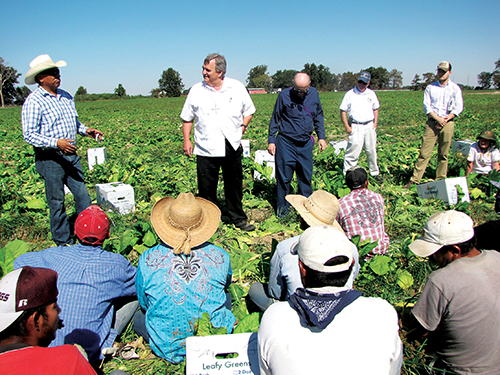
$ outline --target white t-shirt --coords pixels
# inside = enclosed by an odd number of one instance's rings
[[[183,107],[180,117],[187,122],[194,121],[194,135],[195,145],[193,154],[202,156],[217,157],[225,156],[225,138],[235,150],[240,146],[242,133],[243,117],[251,115],[255,112],[255,107],[244,85],[237,80],[225,77],[222,88],[218,91],[204,82],[197,83],[191,88]]]
[[[340,110],[347,112],[350,123],[365,123],[374,120],[374,110],[377,110],[380,106],[378,99],[374,91],[368,88],[363,92],[360,91],[357,86],[347,92],[344,97],[340,106]]]
[[[479,147],[478,142],[476,142],[471,146],[467,160],[473,163],[472,173],[476,173],[487,174],[492,170],[492,163],[500,161],[500,151],[496,147],[492,148],[490,147],[484,154]]]
[[[259,358],[261,375],[268,374],[278,375],[311,374],[343,374],[376,375],[399,374],[402,363],[402,344],[398,334],[398,317],[394,308],[385,299],[360,297],[341,311],[325,329],[313,331],[301,325],[300,317],[288,302],[279,302],[272,305],[264,313],[258,333]]]

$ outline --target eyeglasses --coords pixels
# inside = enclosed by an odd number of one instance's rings
[[[60,72],[58,68],[53,68],[45,70],[40,73],[38,73],[42,76],[49,76],[58,77],[60,76]]]

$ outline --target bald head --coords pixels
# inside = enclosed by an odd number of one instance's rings
[[[294,78],[293,83],[294,89],[299,96],[303,96],[306,94],[311,82],[310,79],[309,75],[305,73],[297,73]]]

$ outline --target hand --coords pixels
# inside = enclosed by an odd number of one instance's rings
[[[373,124],[373,129],[376,130],[377,128],[377,124],[375,121]]]
[[[189,157],[191,157],[192,156],[193,148],[192,142],[188,139],[189,140],[184,141],[183,148],[185,154]]]
[[[346,125],[345,128],[347,133],[350,134],[352,133],[352,127],[350,125]]]
[[[93,128],[87,128],[86,132],[88,136],[96,139],[97,140],[99,136],[102,140],[104,135],[101,131],[100,131]]]
[[[74,140],[70,139],[58,139],[57,143],[57,147],[65,154],[72,154],[76,153],[77,147],[70,142],[74,142]]]
[[[318,144],[320,152],[325,150],[327,148],[327,144],[325,140],[323,139],[319,139]]]
[[[274,143],[270,143],[269,145],[268,143],[268,150],[269,154],[274,156],[276,152],[276,145]]]

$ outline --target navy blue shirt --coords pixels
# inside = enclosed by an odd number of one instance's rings
[[[319,139],[325,139],[324,120],[323,111],[318,92],[314,87],[309,87],[307,94],[302,98],[298,96],[292,88],[284,89],[279,95],[276,102],[269,126],[268,143],[275,143],[277,133],[291,139],[304,142],[308,140],[313,131],[315,131]]]

